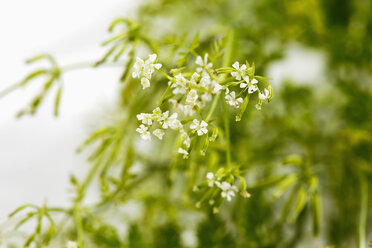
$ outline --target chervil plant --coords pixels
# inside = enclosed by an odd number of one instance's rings
[[[110,36],[102,45],[107,49],[95,62],[61,65],[50,55],[37,56],[28,62],[46,60],[50,66],[40,68],[29,74],[19,83],[1,92],[0,97],[29,84],[42,83],[41,90],[26,107],[19,112],[18,117],[35,114],[48,94],[54,94],[54,115],[59,115],[59,105],[68,100],[63,98],[64,75],[80,68],[96,68],[113,65],[120,70],[120,103],[117,112],[119,117],[94,131],[76,151],[86,153],[91,164],[89,172],[80,180],[71,174],[72,200],[68,207],[26,204],[14,210],[0,240],[1,244],[16,247],[66,247],[70,248],[111,247],[215,247],[356,247],[364,248],[371,233],[369,192],[371,187],[372,113],[370,50],[371,32],[367,32],[371,19],[367,1],[327,2],[316,0],[281,2],[271,0],[257,1],[221,0],[158,1],[142,5],[135,19],[119,18],[114,20],[108,29]],[[271,63],[281,58],[293,42],[328,52],[324,81],[302,86],[288,80],[275,88],[275,99],[270,79],[265,76]],[[89,190],[98,190],[101,196],[93,203],[88,203],[86,197]],[[31,227],[19,237],[26,224]]]

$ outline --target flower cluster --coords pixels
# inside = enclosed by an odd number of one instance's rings
[[[134,65],[134,70],[132,74],[132,77],[141,79],[141,82],[143,89],[150,87],[150,82],[153,72],[154,74],[155,69],[159,70],[162,66],[160,63],[155,63],[157,58],[157,54],[153,54],[148,56],[150,57],[145,61],[138,57],[137,56],[136,61]]]
[[[227,199],[227,201],[231,201],[235,194],[238,190],[236,186],[230,184],[229,182],[225,181],[219,181],[221,180],[220,178],[216,178],[214,174],[212,172],[208,172],[206,176],[208,185],[209,187],[213,187],[216,185],[221,191],[221,197]]]
[[[144,140],[150,140],[153,134],[162,141],[166,129],[171,129],[179,132],[180,136],[181,144],[178,148],[178,153],[182,154],[184,158],[188,158],[191,144],[191,138],[207,135],[208,144],[216,139],[217,135],[217,128],[209,121],[210,115],[207,119],[203,117],[204,110],[210,105],[208,113],[213,113],[216,104],[209,104],[221,91],[225,91],[224,98],[227,104],[237,109],[244,103],[243,113],[247,103],[243,98],[247,98],[251,93],[258,92],[258,100],[257,109],[261,107],[262,102],[266,102],[272,97],[271,88],[266,88],[261,92],[258,86],[261,78],[254,75],[254,64],[251,68],[248,63],[240,65],[238,61],[231,66],[215,70],[211,61],[209,61],[208,54],[204,54],[204,58],[197,56],[195,62],[196,67],[195,71],[187,72],[183,72],[184,67],[171,70],[171,75],[167,75],[164,71],[159,71],[169,79],[167,92],[170,91],[170,95],[164,96],[174,111],[171,115],[170,110],[162,111],[160,108],[165,101],[162,96],[157,108],[150,113],[141,113],[137,115],[137,119],[142,122],[136,130]],[[155,69],[160,70],[162,64],[156,63],[157,55],[153,54],[145,61],[137,57],[132,76],[141,79],[141,83],[144,89],[150,86],[151,77]],[[226,193],[226,197],[231,198],[232,194],[227,188],[227,183],[222,183],[218,186]],[[229,73],[238,82],[231,82],[231,79],[224,80],[225,77],[220,77],[217,73]],[[214,127],[213,134],[209,138],[208,129],[210,126]],[[207,148],[203,148],[200,153],[204,155]],[[239,89],[238,84],[242,90],[237,94],[236,89]],[[235,87],[235,91],[231,89]]]

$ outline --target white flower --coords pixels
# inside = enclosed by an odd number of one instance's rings
[[[198,73],[194,72],[191,77],[190,80],[190,85],[195,86],[196,86],[199,79],[200,79],[200,75]]]
[[[195,114],[195,109],[194,111],[193,106],[188,105],[184,105],[180,104],[179,107],[182,112],[187,116],[191,116]]]
[[[186,93],[187,85],[188,81],[180,74],[179,74],[174,77],[175,79],[174,85],[173,83],[171,87],[176,89],[173,90],[173,94],[184,94]]]
[[[243,64],[240,66],[238,61],[236,61],[232,66],[235,70],[231,72],[231,74],[236,80],[240,81],[242,78],[247,81],[247,79],[249,80],[248,76],[246,74],[247,70],[247,66],[244,64]]]
[[[181,139],[183,143],[184,146],[188,148],[190,147],[191,140],[190,139],[190,138],[186,132],[182,130],[181,133]]]
[[[250,82],[248,77],[248,82],[247,79],[245,84],[244,82],[240,84],[240,88],[246,88],[247,86],[256,84],[259,82],[255,79],[252,79]]]
[[[151,140],[151,134],[148,130],[148,127],[144,126],[146,125],[141,124],[139,128],[136,129],[137,132],[140,133],[141,138],[145,140]]]
[[[264,92],[265,93],[261,92],[259,94],[259,99],[263,100],[264,102],[269,96],[269,89],[268,91],[265,87]]]
[[[222,190],[221,195],[222,197],[227,199],[227,201],[231,201],[232,197],[236,196],[235,195],[235,192],[237,192],[237,188],[236,186],[232,186],[231,184],[227,182],[223,182],[221,183],[217,181],[218,182],[215,182],[218,187]]]
[[[227,103],[235,108],[239,108],[239,103],[242,103],[243,101],[244,100],[240,97],[236,99],[236,93],[233,91],[229,93],[229,91],[227,88],[226,91],[225,99]]]
[[[223,88],[223,86],[222,86],[215,81],[212,81],[213,90],[212,91],[213,94],[218,94]]]
[[[250,85],[248,89],[248,93],[251,94],[258,90],[258,86],[254,84]]]
[[[205,103],[211,101],[212,97],[213,96],[209,93],[204,93],[201,97],[202,102]]]
[[[192,89],[192,91],[191,89],[188,95],[187,94],[186,103],[188,105],[193,106],[195,105],[198,98],[198,95],[196,90]]]
[[[72,241],[68,241],[67,244],[67,248],[77,248],[78,247],[76,242]]]
[[[173,113],[170,117],[165,117],[163,122],[162,125],[163,128],[166,129],[169,127],[172,129],[177,130],[179,130],[183,128],[183,126],[179,120],[177,119],[178,115],[177,113]]]
[[[142,123],[148,125],[152,125],[152,120],[153,116],[150,114],[146,113],[142,113],[137,115],[137,119],[140,121],[142,121]]]
[[[215,177],[213,173],[212,172],[208,172],[206,176],[208,184],[209,187],[213,187],[213,186],[215,182]]]
[[[137,57],[134,66],[134,70],[132,74],[133,79],[134,78],[141,78],[141,82],[143,89],[150,87],[150,83],[151,77],[155,69],[159,69],[163,66],[159,63],[155,63],[157,56],[156,54],[149,55],[149,58],[145,61],[144,62],[141,58]]]
[[[140,79],[142,80],[141,81],[142,89],[144,89],[150,87],[150,80],[148,78],[144,77]]]
[[[183,154],[183,158],[186,159],[188,158],[189,154],[187,151],[181,148],[179,148],[178,151],[178,153]]]
[[[208,56],[207,52],[204,56],[204,62],[201,56],[197,56],[195,63],[198,65],[202,66],[200,67],[199,67],[195,70],[199,73],[203,71],[208,71],[211,67],[212,69],[213,64],[212,63],[208,63]]]
[[[158,107],[154,109],[152,113],[152,117],[154,121],[161,121],[165,118],[168,117],[169,111],[167,111],[163,113],[162,112],[160,108]]]
[[[191,130],[192,128],[194,132],[196,131],[199,137],[200,136],[204,134],[207,134],[208,133],[208,129],[207,128],[208,124],[204,121],[199,122],[199,120],[195,119],[194,119],[192,124],[190,126]]]
[[[165,133],[164,130],[160,129],[157,129],[153,131],[153,134],[161,140],[162,140],[163,137]]]

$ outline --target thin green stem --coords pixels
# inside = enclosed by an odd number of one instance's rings
[[[211,108],[210,108],[206,118],[206,120],[205,118],[206,122],[208,122],[212,116],[213,113],[217,105],[218,101],[220,95],[219,94],[215,96],[212,103]]]
[[[366,223],[367,219],[368,201],[368,186],[367,181],[364,175],[360,171],[360,177],[359,175],[360,183],[360,212],[359,216],[358,235],[358,247],[361,248],[367,247],[366,244]]]
[[[229,118],[225,103],[223,98],[221,98],[221,100],[222,114],[224,119],[224,123],[226,146],[226,156],[227,168],[231,168],[231,148],[230,135]]]
[[[168,93],[171,88],[171,85],[173,84],[169,84],[167,88],[163,94],[157,105],[157,107],[160,107],[161,103],[162,104]]]

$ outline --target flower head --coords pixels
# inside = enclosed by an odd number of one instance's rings
[[[265,93],[261,92],[259,94],[259,99],[260,99],[264,101],[268,99],[269,95],[269,89],[268,91],[265,87],[264,92]]]
[[[215,181],[215,177],[213,173],[212,172],[208,172],[206,176],[208,184],[209,187],[213,187],[216,180]]]
[[[178,153],[183,154],[183,158],[186,159],[189,157],[189,153],[184,149],[183,148],[179,148],[178,151]]]
[[[153,134],[161,140],[162,140],[163,137],[165,133],[164,130],[160,129],[157,129],[153,131]]]
[[[222,191],[221,194],[222,197],[227,199],[227,201],[231,201],[232,197],[234,197],[236,192],[238,191],[236,186],[233,186],[229,183],[225,181],[221,183],[217,181],[216,184]]]
[[[243,101],[242,97],[236,98],[236,93],[234,91],[230,92],[228,91],[230,90],[226,89],[225,99],[227,103],[235,108],[239,108],[239,103],[242,103]]]
[[[190,146],[191,141],[190,138],[186,132],[182,130],[181,133],[181,138],[182,142],[185,147],[189,148]]]
[[[159,63],[154,63],[156,62],[157,54],[153,54],[148,56],[150,57],[145,61],[138,57],[137,56],[136,61],[134,65],[134,70],[132,74],[133,79],[134,78],[141,78],[141,82],[143,89],[150,87],[150,82],[152,75],[155,70],[155,69],[159,69],[163,66]]]
[[[194,132],[196,131],[199,137],[200,136],[204,134],[207,134],[208,133],[208,129],[207,128],[208,124],[204,121],[199,122],[199,120],[195,119],[194,119],[192,124],[190,126],[191,130],[192,128]]]
[[[199,73],[201,73],[203,71],[207,71],[213,67],[213,65],[210,61],[208,64],[208,55],[207,52],[204,56],[204,61],[201,56],[197,56],[195,63],[200,66],[195,70]]]
[[[144,126],[146,125],[141,124],[139,128],[136,129],[137,132],[140,133],[141,138],[145,140],[151,140],[151,134],[148,130],[148,127]]]
[[[249,78],[247,75],[247,66],[244,64],[240,65],[238,61],[236,61],[232,66],[235,70],[231,72],[231,75],[236,78],[235,79],[239,81],[243,79],[242,78],[246,81],[250,79]]]

